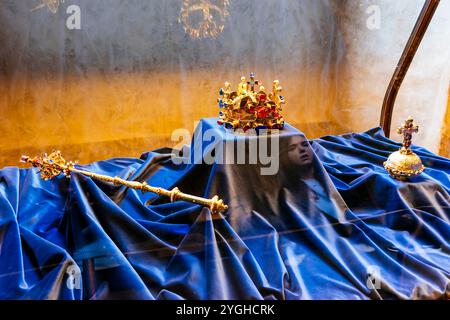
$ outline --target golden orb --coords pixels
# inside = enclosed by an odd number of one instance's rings
[[[423,172],[425,168],[420,158],[411,149],[413,133],[419,132],[419,126],[415,124],[413,118],[410,116],[401,127],[397,128],[397,133],[403,136],[403,143],[401,149],[391,154],[384,163],[384,167],[394,179],[402,180],[404,181],[411,177],[419,175]]]
[[[420,158],[414,152],[401,149],[391,154],[388,159],[384,162],[384,166],[391,176],[396,179],[405,181],[409,178],[419,175],[423,172],[425,168]]]

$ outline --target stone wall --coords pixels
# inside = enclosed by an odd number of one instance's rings
[[[178,21],[182,4],[182,0],[135,0],[131,1],[111,0],[66,0],[55,15],[45,9],[30,11],[39,1],[3,0],[0,4],[0,94],[0,109],[5,120],[0,124],[0,147],[3,151],[3,165],[17,165],[17,154],[44,151],[57,146],[63,151],[86,150],[72,155],[83,162],[118,156],[138,156],[142,152],[171,144],[170,135],[177,128],[193,129],[195,121],[203,117],[218,116],[217,98],[219,89],[226,80],[238,84],[241,75],[247,75],[253,71],[268,87],[276,77],[282,82],[288,103],[285,112],[287,121],[301,127],[310,137],[334,132],[331,122],[337,95],[336,73],[339,53],[343,51],[342,40],[339,36],[333,7],[328,0],[291,1],[287,0],[230,1],[229,12],[223,31],[217,38],[194,39],[187,35]],[[81,30],[67,30],[66,25],[66,8],[71,4],[77,4],[81,9]]]
[[[379,124],[379,115],[386,89],[422,7],[424,0],[368,0],[358,1],[346,0],[338,12],[339,26],[345,40],[346,55],[340,66],[338,96],[335,112],[340,122],[347,123],[353,130],[360,131]],[[395,106],[392,126],[397,128],[409,115],[413,116],[422,128],[414,142],[428,148],[434,152],[438,152],[441,141],[441,130],[447,105],[448,90],[450,82],[450,1],[442,1],[439,6],[399,92]],[[367,22],[371,15],[366,12],[373,13],[371,6],[379,7],[380,19],[379,29],[367,28]],[[398,140],[394,130],[391,130],[391,137]]]
[[[267,86],[277,77],[285,89],[287,103],[285,114],[287,121],[301,129],[311,138],[323,135],[365,130],[378,125],[383,96],[393,71],[422,5],[423,0],[301,0],[260,0],[256,1],[230,0],[229,13],[222,32],[217,38],[193,39],[185,33],[179,21],[182,0],[64,0],[56,14],[44,9],[31,11],[40,1],[2,0],[0,5],[0,111],[3,119],[0,125],[0,166],[15,165],[20,154],[50,151],[56,147],[72,158],[85,162],[120,156],[137,156],[144,151],[177,144],[170,140],[171,132],[178,128],[192,129],[199,118],[217,116],[216,100],[218,89],[224,81],[238,82],[240,76],[254,71]],[[449,84],[450,1],[443,1],[400,92],[393,124],[398,124],[410,113],[424,128],[416,142],[438,152]],[[67,8],[74,3],[81,8],[81,30],[68,30],[66,26]],[[380,9],[380,29],[367,28],[368,8],[375,5]],[[221,0],[211,0],[211,3],[221,4]]]

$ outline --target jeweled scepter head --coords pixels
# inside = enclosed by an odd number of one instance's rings
[[[73,168],[74,164],[73,162],[67,162],[62,156],[60,151],[55,151],[48,155],[46,153],[42,156],[38,156],[31,158],[25,155],[21,157],[21,162],[30,164],[34,167],[38,168],[42,179],[45,180],[50,180],[56,177],[62,173],[67,177],[70,177],[71,168]]]

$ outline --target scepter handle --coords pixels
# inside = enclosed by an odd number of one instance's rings
[[[88,171],[78,169],[72,166],[66,169],[72,172],[77,173],[93,178],[111,183],[115,185],[121,185],[144,192],[151,192],[156,194],[159,196],[166,196],[173,202],[180,200],[188,201],[197,204],[208,207],[213,212],[225,212],[228,208],[217,195],[210,199],[199,197],[181,192],[176,186],[173,190],[168,190],[160,187],[156,187],[149,185],[145,182],[142,182],[125,180],[119,177],[114,177],[98,174]]]

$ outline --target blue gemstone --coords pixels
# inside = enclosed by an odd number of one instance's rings
[[[255,77],[255,73],[251,73],[250,76],[251,77]]]
[[[219,115],[222,116],[223,114],[223,112],[219,112]]]
[[[223,95],[224,93],[223,89],[221,88],[219,92],[220,95]]]
[[[258,126],[256,127],[256,131],[259,135],[259,132],[260,130],[264,130],[268,128],[267,126]]]

